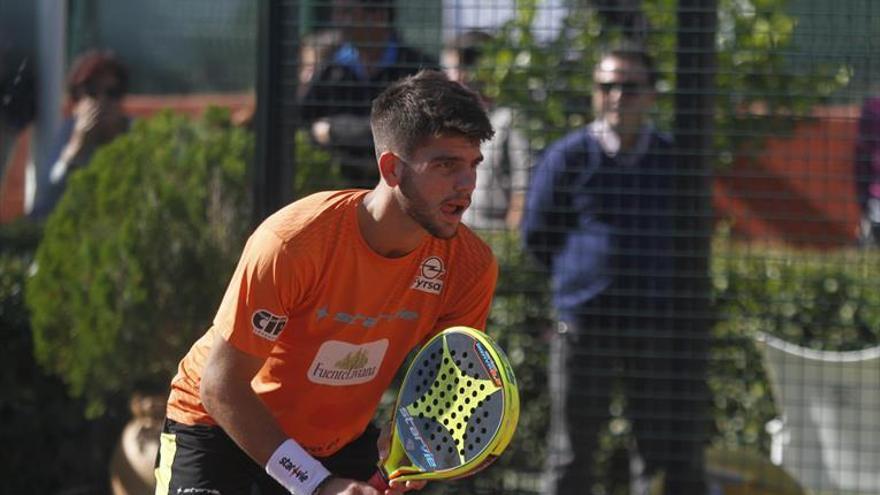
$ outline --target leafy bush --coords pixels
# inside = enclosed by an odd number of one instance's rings
[[[252,135],[244,129],[231,126],[226,111],[211,108],[198,122],[169,112],[136,123],[131,131],[100,150],[88,166],[74,174],[60,203],[45,224],[45,236],[36,255],[36,273],[27,284],[27,304],[31,310],[36,358],[45,368],[63,377],[73,396],[86,398],[90,417],[103,412],[108,399],[127,396],[134,390],[164,390],[183,354],[210,323],[251,227],[251,187],[246,172],[254,153]],[[327,153],[313,146],[302,131],[296,135],[296,171],[293,187],[299,196],[343,183],[338,166]]]
[[[300,198],[319,191],[342,188],[346,179],[342,176],[340,164],[334,160],[329,152],[313,144],[308,132],[300,129],[295,136],[295,174],[293,188],[296,197]]]
[[[39,226],[23,222],[0,226],[0,335],[0,346],[5,351],[0,376],[0,444],[5,446],[0,472],[0,493],[58,493],[66,489],[95,494],[106,493],[109,487],[105,468],[114,439],[113,434],[121,424],[120,418],[109,416],[97,421],[84,422],[82,401],[68,397],[63,383],[59,379],[44,372],[34,360],[29,315],[24,302],[25,282],[41,232]],[[52,458],[49,464],[34,460]]]
[[[880,344],[880,292],[876,291],[880,272],[880,254],[873,251],[844,250],[833,252],[808,252],[776,247],[739,246],[728,244],[726,236],[722,235],[716,239],[712,262],[712,274],[715,304],[720,323],[714,329],[714,344],[709,377],[714,397],[714,415],[717,428],[717,442],[729,446],[748,446],[767,453],[770,441],[763,425],[779,413],[773,403],[761,358],[754,341],[756,331],[761,331],[809,348],[824,350],[856,350]]]
[[[250,222],[249,188],[245,173],[254,151],[250,133],[230,125],[226,113],[212,109],[197,123],[168,112],[135,124],[130,132],[98,151],[90,165],[74,174],[61,201],[46,223],[44,237],[36,256],[36,273],[27,283],[27,303],[31,312],[36,356],[41,365],[63,377],[74,396],[87,399],[91,415],[102,411],[108,398],[143,387],[164,389],[183,352],[209,324],[240,251]]]
[[[833,252],[813,252],[771,247],[764,248],[725,246],[718,242],[712,260],[715,296],[721,317],[740,326],[742,331],[751,334],[762,331],[809,348],[838,351],[857,350],[880,343],[880,293],[877,288],[880,271],[880,256],[874,251],[842,250]]]

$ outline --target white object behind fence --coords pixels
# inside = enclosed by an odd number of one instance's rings
[[[880,346],[859,351],[837,352],[808,349],[759,332],[758,339],[777,405],[783,417],[775,421],[773,436],[772,457],[804,485],[816,493],[853,493],[880,494]]]

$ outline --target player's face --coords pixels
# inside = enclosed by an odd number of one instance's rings
[[[594,73],[593,108],[597,119],[603,119],[617,132],[638,130],[645,121],[654,102],[655,96],[654,90],[650,87],[646,70],[640,64],[630,60],[613,56],[609,56],[601,60]]]
[[[416,149],[413,156],[401,163],[401,175],[398,190],[399,203],[403,211],[420,226],[433,236],[440,238],[450,238],[455,235],[463,213],[471,203],[471,196],[476,184],[477,166],[482,160],[479,143],[460,136],[430,138],[424,145]]]

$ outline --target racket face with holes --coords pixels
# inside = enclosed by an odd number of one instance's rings
[[[518,419],[519,402],[515,379],[506,357],[498,346],[485,334],[469,327],[453,327],[440,333],[429,341],[414,358],[400,389],[395,414],[395,436],[411,465],[401,469],[396,466],[383,466],[391,479],[447,479],[467,476],[491,463],[510,442]]]

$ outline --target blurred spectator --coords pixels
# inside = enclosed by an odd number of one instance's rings
[[[126,68],[111,52],[95,50],[84,53],[74,61],[67,77],[67,92],[70,115],[63,121],[60,129],[53,141],[47,167],[38,167],[39,171],[49,169],[49,180],[47,186],[36,191],[33,208],[30,214],[33,218],[43,218],[49,214],[63,193],[67,179],[74,170],[87,164],[96,150],[130,128],[130,120],[123,112],[121,101],[127,91],[129,76]]]
[[[594,121],[553,143],[535,166],[529,187],[521,230],[526,249],[551,271],[554,304],[559,320],[550,347],[548,370],[552,425],[548,439],[545,494],[591,493],[596,482],[595,455],[599,450],[599,433],[611,418],[611,399],[618,383],[625,395],[625,413],[631,424],[636,446],[650,476],[663,471],[666,494],[700,494],[705,493],[703,459],[707,396],[705,373],[708,336],[677,325],[674,278],[676,181],[672,139],[654,128],[649,117],[655,101],[655,67],[651,58],[640,49],[630,47],[604,52],[594,70],[593,99]]]
[[[866,247],[875,247],[880,245],[880,97],[874,97],[866,100],[863,105],[859,122],[855,156],[856,163],[855,168],[857,195],[861,211],[861,218],[859,235],[861,244]]]
[[[301,109],[304,125],[309,126],[314,140],[331,151],[342,166],[343,175],[354,186],[370,186],[378,180],[369,121],[372,100],[391,82],[416,72],[422,68],[436,68],[438,63],[430,57],[403,44],[394,27],[395,10],[392,2],[385,0],[332,0],[332,21],[342,31],[343,43],[324,67],[312,79],[301,99]]]
[[[341,46],[343,33],[337,29],[321,29],[302,36],[300,41],[299,78],[299,84],[297,90],[297,98],[302,100],[316,75],[320,74],[332,56]]]
[[[485,45],[493,40],[490,34],[480,31],[467,31],[452,39],[441,52],[441,64],[449,78],[470,87],[481,94],[488,108],[491,122],[495,132],[494,138],[482,145],[483,162],[480,166],[475,190],[472,195],[471,205],[464,214],[463,221],[473,229],[494,229],[517,228],[521,217],[531,160],[528,141],[525,136],[517,127],[515,110],[509,107],[497,106],[482,93],[479,82],[475,79],[477,66]]]

